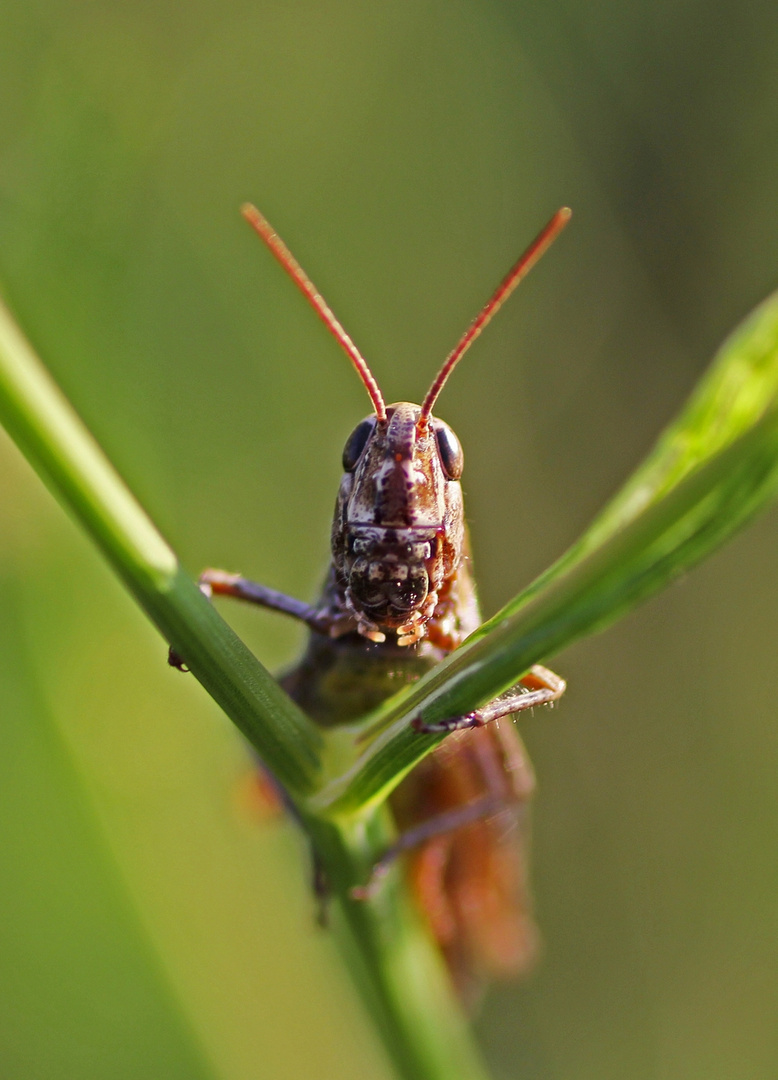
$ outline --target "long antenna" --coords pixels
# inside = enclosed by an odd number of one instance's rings
[[[446,359],[423,401],[418,422],[419,427],[425,427],[434,405],[451,372],[466,351],[523,278],[535,264],[559,234],[571,217],[572,211],[566,207],[561,207],[514,265],[452,351]]]
[[[307,299],[318,315],[349,357],[357,371],[372,401],[376,416],[379,421],[386,421],[386,410],[381,392],[366,362],[317,289],[276,232],[260,212],[253,205],[246,203],[241,208],[241,212]]]

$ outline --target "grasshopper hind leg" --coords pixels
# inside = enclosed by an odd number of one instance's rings
[[[377,893],[388,871],[401,855],[406,858],[406,879],[464,999],[470,1001],[484,980],[511,978],[530,969],[539,947],[528,881],[530,830],[530,803],[535,786],[531,763],[513,724],[493,724],[481,730],[462,730],[440,744],[401,784],[390,799],[400,835],[376,864],[368,881],[351,892],[355,899],[369,899]]]
[[[496,815],[505,810],[509,805],[504,797],[488,795],[469,804],[448,810],[429,818],[417,826],[408,828],[374,865],[369,880],[365,885],[352,887],[351,893],[352,899],[363,900],[371,899],[378,891],[387,873],[398,858],[405,853],[421,847],[469,825]]]

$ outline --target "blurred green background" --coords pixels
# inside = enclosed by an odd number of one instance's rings
[[[513,259],[560,203],[574,207],[574,223],[460,368],[437,407],[466,445],[465,484],[482,599],[491,614],[576,537],[676,412],[724,334],[778,282],[778,11],[773,0],[560,1],[458,0],[298,3],[9,0],[0,8],[0,285],[29,335],[80,412],[191,570],[221,565],[309,599],[323,574],[342,443],[369,404],[347,361],[238,215],[239,203],[254,200],[283,235],[371,362],[388,400],[420,399],[440,362]],[[162,643],[4,436],[0,437],[0,1074],[5,1080],[389,1078],[389,1069],[326,936],[314,927],[302,845],[289,824],[256,820],[243,797],[251,761],[237,734],[194,682],[167,670]],[[611,630],[555,659],[571,687],[560,709],[521,721],[539,775],[533,881],[546,955],[529,983],[492,991],[477,1025],[496,1077],[506,1080],[761,1080],[778,1075],[778,734],[775,679],[778,632],[778,513],[771,513],[686,580]],[[290,661],[302,635],[279,617],[231,608],[225,612],[271,669]]]

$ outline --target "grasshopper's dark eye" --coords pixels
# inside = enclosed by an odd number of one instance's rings
[[[442,466],[446,477],[451,480],[459,480],[463,470],[463,451],[457,438],[449,427],[441,424],[436,431],[436,438]]]
[[[358,462],[375,427],[376,421],[374,417],[369,417],[362,421],[353,431],[346,443],[343,452],[342,462],[344,470],[348,472],[353,471]]]

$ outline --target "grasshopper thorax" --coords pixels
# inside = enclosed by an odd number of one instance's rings
[[[442,587],[457,571],[463,554],[464,526],[461,484],[462,452],[453,430],[434,416],[423,422],[419,405],[399,403],[387,407],[385,419],[370,417],[358,424],[344,448],[344,471],[339,490],[332,530],[332,549],[337,582],[350,612],[357,620],[360,634],[381,641],[388,630],[396,633],[399,645],[418,642],[435,610]]]

